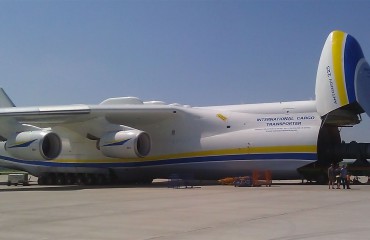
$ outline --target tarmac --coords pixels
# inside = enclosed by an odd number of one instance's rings
[[[258,239],[281,240],[308,239],[369,239],[370,233],[369,219],[370,205],[370,185],[355,185],[350,189],[330,189],[326,186],[305,184],[295,181],[273,181],[272,187],[240,187],[216,185],[200,183],[192,188],[182,188],[178,189],[168,188],[166,181],[144,186],[106,186],[102,187],[82,186],[38,186],[32,177],[30,186],[6,186],[6,176],[0,176],[0,239],[65,240],[119,239],[138,240],[188,240]]]

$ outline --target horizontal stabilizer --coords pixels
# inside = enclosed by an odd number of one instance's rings
[[[333,31],[328,37],[323,48],[321,55],[317,73],[315,95],[316,93],[317,111],[322,117],[328,114],[331,119],[335,116],[341,116],[341,112],[349,113],[355,116],[364,112],[370,115],[370,68],[364,57],[361,47],[355,38],[348,34],[340,31]],[[336,121],[341,124],[340,117]],[[357,124],[355,120],[352,124]],[[348,125],[348,117],[347,122]]]

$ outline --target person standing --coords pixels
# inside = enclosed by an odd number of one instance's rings
[[[340,189],[341,180],[340,175],[341,169],[339,165],[338,164],[335,168],[334,173],[335,171],[335,175],[336,181],[337,189]]]
[[[349,187],[347,181],[347,172],[346,165],[343,165],[340,170],[340,177],[343,188],[344,190],[346,187],[346,185],[348,190]]]
[[[328,180],[329,190],[330,188],[334,189],[335,173],[334,164],[332,163],[328,169]]]
[[[351,189],[350,186],[350,173],[348,173],[348,168],[347,170],[347,176],[346,181],[347,185],[347,189]]]

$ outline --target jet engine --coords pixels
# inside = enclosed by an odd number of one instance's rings
[[[18,158],[28,160],[50,160],[54,159],[58,157],[62,149],[62,143],[60,137],[55,133],[48,131],[28,131],[26,132],[21,132],[14,135],[8,139],[5,145],[5,150],[11,155]]]
[[[105,156],[113,158],[132,158],[143,157],[147,156],[151,149],[151,145],[150,136],[146,133],[142,131],[136,130],[129,130],[127,131],[122,131],[106,133],[100,140],[98,143],[98,147]]]

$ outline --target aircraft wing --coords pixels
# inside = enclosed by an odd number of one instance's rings
[[[63,106],[53,107],[55,106],[47,107],[20,107],[4,108],[0,108],[0,120],[7,119],[11,118],[16,120],[21,123],[48,123],[53,124],[58,123],[62,123],[70,121],[80,121],[77,119],[85,119],[90,117],[91,110],[88,106],[84,105],[71,105],[69,106]]]
[[[134,120],[143,123],[147,123],[155,121],[162,120],[175,112],[175,113],[179,110],[171,106],[139,106],[131,105],[119,106],[71,105],[66,106],[26,107],[18,108],[20,107],[8,108],[0,108],[0,118],[13,118],[22,123],[31,123],[35,124],[40,123],[53,124],[51,125],[62,123],[79,122],[102,116],[105,117],[113,123],[128,124]]]
[[[83,124],[91,125],[90,128],[104,128],[100,124],[108,123],[114,125],[122,125],[132,127],[136,127],[143,125],[153,124],[157,122],[172,118],[182,112],[180,108],[168,105],[144,105],[129,104],[127,105],[78,105],[56,106],[34,107],[16,107],[0,108],[0,135],[6,138],[12,133],[22,131],[29,130],[35,127],[43,128],[54,127],[65,127],[78,132],[78,128]]]

